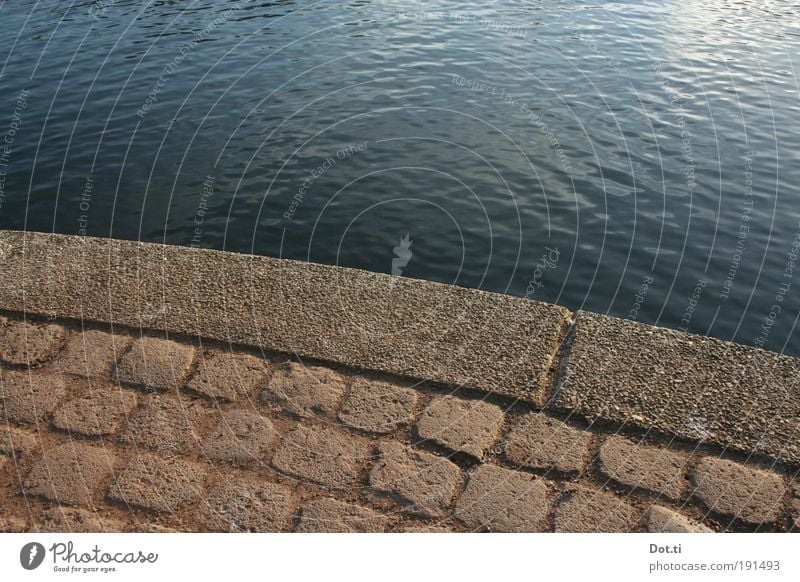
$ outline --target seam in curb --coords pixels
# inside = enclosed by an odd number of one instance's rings
[[[541,396],[538,403],[543,410],[550,410],[554,408],[553,403],[554,399],[560,390],[565,378],[565,374],[566,368],[569,363],[575,336],[578,313],[570,311],[567,321],[567,325],[558,346],[552,359],[549,372],[543,385]]]

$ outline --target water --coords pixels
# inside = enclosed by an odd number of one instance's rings
[[[82,1],[51,0],[0,4],[0,134],[12,137],[0,165],[0,227],[144,240],[310,260],[509,293],[799,354],[800,265],[791,266],[800,231],[800,104],[796,64],[800,50],[800,9],[792,2],[619,2],[599,5],[575,2],[368,2]]]

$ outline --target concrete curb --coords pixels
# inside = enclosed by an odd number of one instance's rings
[[[569,321],[568,309],[509,296],[355,270],[265,257],[136,242],[59,235],[0,231],[0,309],[90,320],[197,336],[412,377],[459,385],[519,398],[542,405],[551,382],[550,370]]]
[[[579,312],[569,338],[568,356],[562,363],[563,371],[551,403],[552,407],[576,412],[585,417],[632,423],[645,428],[651,428],[692,441],[709,442],[796,463],[800,462],[800,360],[752,347],[592,313]]]
[[[590,419],[604,419],[769,457],[795,465],[800,464],[800,415],[800,360],[758,349],[581,311],[564,343],[572,314],[566,309],[520,298],[350,269],[248,255],[144,243],[60,235],[3,231],[0,235],[0,309],[94,321],[196,336],[480,390],[524,400],[537,406],[573,412]]]

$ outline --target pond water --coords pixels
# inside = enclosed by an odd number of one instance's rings
[[[0,227],[191,245],[328,263],[508,293],[800,354],[800,334],[794,333],[800,309],[800,98],[796,66],[800,50],[800,11],[795,2],[577,2],[239,1],[43,0],[0,4],[0,140]]]

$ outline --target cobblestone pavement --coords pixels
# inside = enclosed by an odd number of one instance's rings
[[[591,422],[505,396],[387,375],[207,341],[151,335],[149,331],[82,326],[74,321],[27,318],[8,312],[0,320],[0,531],[299,531],[371,531],[626,532],[789,531],[800,522],[800,494],[796,466],[660,432],[643,430],[600,417]]]

